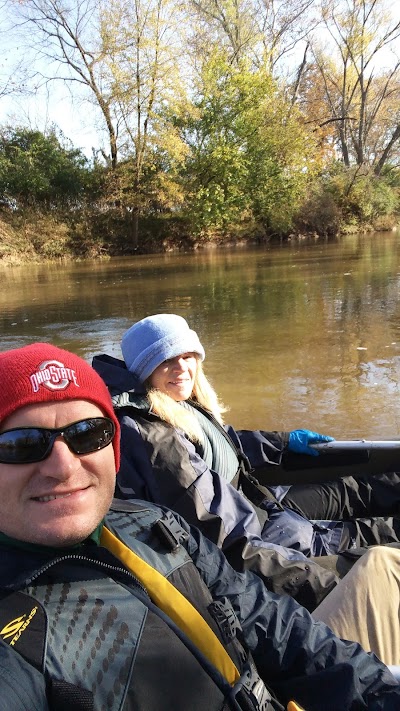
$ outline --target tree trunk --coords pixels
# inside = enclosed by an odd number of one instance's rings
[[[128,214],[129,218],[128,223],[128,233],[131,244],[134,251],[138,250],[139,236],[139,207],[134,207]]]

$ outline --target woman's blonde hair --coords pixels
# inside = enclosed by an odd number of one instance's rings
[[[196,442],[202,442],[203,439],[201,427],[195,415],[167,394],[159,389],[149,387],[147,393],[150,404],[151,411],[156,414],[162,419],[173,426],[182,429],[188,436],[192,440]],[[211,413],[219,423],[223,425],[223,413],[227,411],[218,397],[216,392],[205,375],[201,361],[196,355],[197,366],[193,389],[190,398],[196,402]]]

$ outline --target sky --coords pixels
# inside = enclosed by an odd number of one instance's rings
[[[95,125],[100,120],[88,102],[73,102],[67,90],[61,85],[54,82],[49,88],[36,91],[34,96],[12,96],[0,97],[0,124],[11,124],[15,123],[44,131],[55,124],[62,132],[66,138],[70,139],[75,148],[80,148],[89,159],[92,155],[92,148],[99,149],[102,143],[100,130],[96,131]]]
[[[73,103],[66,91],[54,85],[47,91],[38,91],[34,97],[0,97],[0,124],[11,124],[16,123],[44,131],[55,124],[61,130],[65,137],[71,140],[75,148],[80,148],[89,159],[92,155],[92,148],[99,149],[101,142],[99,132],[93,128],[96,117],[87,103],[79,105]]]

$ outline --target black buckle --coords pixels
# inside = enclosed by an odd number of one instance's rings
[[[213,618],[217,623],[225,644],[229,643],[236,638],[237,633],[241,631],[241,626],[236,614],[229,600],[225,597],[220,600],[214,601],[208,606],[208,610]]]
[[[249,459],[246,454],[242,451],[241,450],[237,450],[237,455],[241,471],[244,473],[251,474],[255,471],[251,464]]]
[[[257,709],[261,711],[267,711],[270,707],[272,698],[267,689],[264,683],[254,668],[246,677],[243,685],[250,697],[255,699]]]
[[[272,696],[259,675],[253,663],[248,662],[240,679],[233,689],[235,697],[241,709],[263,711],[284,711],[284,707]]]
[[[158,536],[160,542],[167,545],[171,552],[175,552],[183,541],[188,539],[188,534],[180,525],[171,512],[168,511],[163,513],[163,516],[154,523],[151,528],[154,533]]]

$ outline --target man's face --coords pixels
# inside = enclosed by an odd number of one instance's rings
[[[84,455],[75,455],[68,447],[62,437],[58,437],[49,456],[43,461],[30,464],[0,464],[0,531],[15,539],[43,545],[62,547],[80,542],[93,532],[108,510],[113,496],[115,483],[115,463],[112,443],[100,450]],[[0,431],[21,427],[41,427],[58,428],[89,417],[104,417],[104,413],[94,404],[84,400],[43,403],[22,407],[1,423]]]

